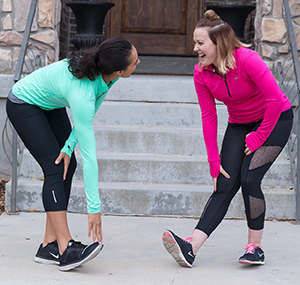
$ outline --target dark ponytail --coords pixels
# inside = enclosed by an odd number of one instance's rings
[[[132,51],[132,44],[128,41],[122,38],[111,38],[106,40],[98,46],[82,49],[78,51],[73,51],[70,56],[68,60],[69,64],[69,70],[76,78],[81,79],[85,77],[93,81],[98,76],[101,74],[108,75],[112,74],[113,72],[125,70],[129,66],[130,62],[130,58]]]

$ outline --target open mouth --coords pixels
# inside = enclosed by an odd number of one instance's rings
[[[199,54],[199,57],[202,59],[204,59],[206,55],[204,54]]]

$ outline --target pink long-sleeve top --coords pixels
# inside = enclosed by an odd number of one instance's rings
[[[222,102],[227,106],[229,123],[245,124],[262,120],[260,127],[249,135],[245,140],[248,147],[252,152],[259,148],[266,140],[275,126],[282,112],[287,110],[292,107],[287,97],[279,87],[275,79],[267,65],[255,51],[241,47],[234,52],[234,57],[236,61],[236,67],[229,70],[224,78],[216,72],[212,65],[199,68],[199,63],[195,65],[194,74],[194,82],[201,110],[204,137],[210,169],[210,173],[212,177],[218,177],[220,170],[220,157],[217,142],[217,116],[215,99]]]

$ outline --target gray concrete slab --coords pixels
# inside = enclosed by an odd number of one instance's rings
[[[246,221],[238,220],[225,220],[213,234],[199,252],[192,269],[180,267],[166,251],[162,244],[161,237],[164,230],[169,228],[182,237],[189,236],[197,221],[193,219],[179,218],[112,216],[103,216],[102,220],[103,224],[104,249],[95,259],[72,271],[61,273],[56,265],[42,265],[34,262],[33,257],[43,236],[45,213],[22,213],[11,216],[3,213],[0,217],[0,284],[92,284],[114,284],[118,285],[151,284],[275,284],[299,284],[300,272],[300,249],[299,244],[300,226],[289,222],[266,222],[263,244],[266,255],[266,262],[264,266],[252,267],[241,265],[236,261],[244,252],[242,248],[247,240],[247,232]],[[87,237],[87,219],[85,214],[68,214],[70,226],[73,237],[86,243],[92,242]]]

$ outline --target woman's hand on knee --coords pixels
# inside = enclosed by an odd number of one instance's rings
[[[60,153],[56,160],[55,159],[55,164],[59,164],[63,158],[64,163],[64,167],[63,180],[67,179],[66,178],[67,173],[70,162],[70,156],[63,152],[60,152]]]
[[[225,178],[229,179],[230,177],[230,176],[223,168],[221,164],[220,169],[220,174],[218,175],[222,174]],[[217,177],[215,178],[213,178],[214,191],[218,190],[217,189]]]
[[[102,224],[100,212],[95,214],[88,214],[88,235],[90,238],[92,232],[93,241],[96,242],[97,239],[100,245],[102,242]]]

